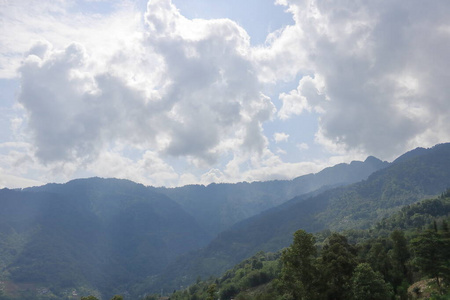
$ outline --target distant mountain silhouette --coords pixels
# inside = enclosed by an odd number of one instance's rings
[[[155,190],[166,195],[178,203],[197,220],[200,225],[214,235],[228,228],[234,224],[270,208],[277,206],[296,196],[306,194],[325,187],[329,188],[354,183],[365,179],[374,172],[390,165],[374,157],[368,157],[364,162],[354,161],[349,164],[342,163],[325,169],[315,174],[310,174],[298,177],[292,180],[280,180],[260,182],[229,184],[192,185],[176,188],[159,188]]]
[[[36,282],[57,287],[61,289],[81,285],[93,286],[104,292],[126,285],[144,277],[161,272],[168,264],[181,254],[205,245],[210,239],[191,216],[181,209],[179,205],[167,197],[141,185],[126,180],[92,178],[72,181],[65,184],[53,184],[17,191],[4,189],[0,191],[0,231],[2,235],[2,248],[0,257],[3,267],[3,274],[10,273],[10,278],[17,282]]]

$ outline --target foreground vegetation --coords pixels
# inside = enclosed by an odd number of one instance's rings
[[[220,299],[253,300],[284,299],[362,299],[366,300],[405,299],[450,299],[450,232],[449,227],[450,193],[448,192],[439,198],[425,201],[406,207],[388,219],[384,220],[369,230],[351,231],[341,233],[333,233],[326,231],[314,235],[301,230],[296,232],[291,246],[276,254],[261,252],[241,263],[221,277],[202,281],[198,278],[197,283],[181,291],[174,292],[171,296],[170,300]],[[422,280],[426,283],[423,288],[407,289],[414,283]]]

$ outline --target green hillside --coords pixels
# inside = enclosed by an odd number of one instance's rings
[[[450,144],[441,144],[429,149],[421,149],[408,153],[389,166],[370,175],[367,180],[347,186],[328,190],[324,192],[306,199],[302,196],[293,199],[280,206],[262,213],[246,220],[221,233],[205,248],[182,257],[168,267],[158,280],[153,280],[149,286],[163,286],[168,289],[186,285],[193,282],[197,276],[206,277],[213,275],[217,276],[238,262],[260,251],[276,251],[290,244],[294,232],[300,228],[309,232],[316,232],[327,229],[335,231],[340,231],[348,229],[364,229],[397,211],[403,206],[440,193],[450,186]]]
[[[61,185],[49,185],[24,191],[0,190],[0,211],[1,275],[4,280],[24,284],[33,283],[48,289],[58,297],[62,297],[64,290],[85,287],[107,295],[125,291],[128,285],[147,276],[161,272],[168,264],[181,254],[200,247],[209,240],[209,236],[200,228],[192,217],[186,213],[172,200],[141,185],[122,180],[93,178],[84,180],[77,180]]]
[[[296,232],[293,244],[289,247],[276,253],[268,253],[260,252],[238,264],[218,277],[203,281],[199,280],[194,284],[171,295],[170,299],[178,300],[201,299],[209,299],[211,290],[215,290],[214,299],[260,300],[271,299],[372,299],[376,300],[399,299],[448,299],[450,292],[449,262],[450,234],[448,225],[450,221],[450,191],[438,198],[423,201],[403,208],[398,212],[378,223],[369,229],[356,231],[346,231],[341,234],[324,231],[313,235],[301,230]],[[436,275],[440,281],[440,286],[436,285],[433,279]],[[436,252],[428,252],[438,245]],[[436,259],[430,260],[434,254]]]

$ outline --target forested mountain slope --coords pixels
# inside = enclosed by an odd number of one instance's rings
[[[370,175],[368,179],[348,186],[332,189],[306,199],[305,196],[297,197],[279,207],[269,210],[233,226],[230,230],[224,231],[205,248],[185,256],[173,263],[161,277],[160,281],[155,281],[155,285],[172,284],[171,286],[184,285],[193,281],[198,276],[206,277],[219,274],[235,264],[259,251],[275,251],[287,246],[291,241],[292,234],[299,229],[303,229],[309,232],[315,232],[326,229],[341,230],[356,228],[365,228],[398,210],[402,206],[412,203],[429,196],[438,194],[450,186],[450,144],[441,144],[429,149],[422,149],[408,153],[389,166]]]
[[[212,234],[216,234],[228,228],[234,224],[275,206],[279,205],[296,196],[306,194],[325,187],[329,188],[354,183],[365,179],[374,172],[390,165],[374,157],[368,157],[364,162],[354,161],[349,164],[339,164],[325,169],[315,174],[310,174],[298,177],[292,180],[278,180],[274,181],[230,184],[211,184],[207,186],[197,185],[192,185],[176,188],[158,188],[157,191],[166,195],[178,203]]]
[[[0,190],[0,256],[1,278],[6,282],[38,285],[50,290],[58,297],[63,297],[63,291],[82,287],[105,295],[126,290],[130,285],[150,276],[158,275],[180,255],[204,246],[213,238],[210,232],[216,232],[220,226],[227,226],[233,223],[233,215],[239,215],[238,219],[286,200],[287,195],[299,193],[329,184],[340,184],[366,177],[374,170],[382,168],[388,164],[370,157],[366,162],[354,162],[329,168],[317,174],[304,176],[291,181],[276,181],[264,183],[220,184],[207,186],[193,186],[176,189],[158,189],[141,185],[127,180],[92,178],[74,180],[64,184],[52,184],[20,190]],[[159,191],[185,196],[184,208]],[[197,219],[206,221],[201,224],[186,211],[187,207],[195,210]],[[185,191],[199,188],[201,193],[190,193]],[[245,213],[239,216],[240,202]],[[221,223],[216,220],[229,220]],[[217,227],[212,230],[209,225]],[[31,298],[37,296],[32,293]]]
[[[450,189],[447,192],[436,198],[405,206],[398,212],[365,230],[351,230],[339,233],[333,233],[328,230],[313,235],[300,231],[295,234],[297,238],[302,237],[301,244],[297,243],[275,253],[260,252],[236,265],[216,278],[206,279],[174,293],[170,298],[175,300],[206,299],[213,289],[224,300],[236,299],[241,300],[273,300],[306,298],[311,299],[405,299],[430,299],[430,295],[434,294],[433,299],[448,299],[450,295],[450,279],[447,266],[450,247],[450,231],[448,226],[450,219]],[[310,244],[313,255],[307,255],[308,243],[315,240],[315,245]],[[441,281],[441,285],[437,286],[434,280],[429,279],[437,275]],[[366,276],[361,277],[361,264],[364,265]],[[302,296],[293,297],[293,293],[301,293]],[[295,259],[302,259],[301,263],[296,264]]]
[[[165,196],[132,182],[121,180],[92,178],[72,181],[66,184],[52,184],[41,187],[18,191],[4,189],[0,191],[0,239],[2,246],[0,258],[2,277],[16,282],[37,283],[47,287],[52,286],[55,291],[82,286],[87,286],[105,293],[111,292],[144,277],[160,272],[179,255],[202,246],[210,239],[191,216],[184,212],[179,205]]]

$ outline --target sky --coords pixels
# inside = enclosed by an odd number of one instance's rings
[[[450,140],[450,0],[394,0],[149,0],[86,0],[82,1],[66,0],[40,1],[24,0],[0,0],[0,187],[18,188],[93,176],[124,178],[148,185],[169,187],[193,184],[290,179],[340,163],[366,159],[370,154],[388,162],[414,147],[428,147]]]

